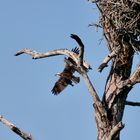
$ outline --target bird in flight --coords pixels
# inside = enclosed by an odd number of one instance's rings
[[[55,84],[51,91],[53,93],[51,94],[57,95],[61,93],[68,85],[74,86],[74,84],[72,83],[78,84],[80,81],[80,77],[78,77],[74,76],[74,72],[77,71],[75,67],[73,67],[77,65],[76,64],[74,60],[71,58],[69,57],[64,59],[67,60],[73,65],[71,65],[67,63],[66,64],[64,69],[63,72],[55,74],[59,76],[59,78],[57,82]],[[84,45],[81,40],[77,35],[73,34],[71,34],[71,38],[75,40],[77,41],[75,42],[77,42],[79,46],[84,48]],[[75,48],[71,50],[78,59],[79,56],[79,48],[75,47]],[[84,64],[85,65],[83,65],[86,71],[89,71],[87,70],[92,69],[90,65],[84,60],[83,59]]]
[[[73,75],[76,70],[74,67],[75,66],[72,66],[66,63],[65,67],[63,71],[63,72],[55,74],[59,76],[59,78],[57,82],[55,84],[52,90],[51,90],[54,95],[57,95],[61,92],[69,85],[74,86],[73,83],[74,82],[76,84],[80,82],[80,77],[77,77]],[[73,52],[78,55],[79,54],[79,50],[76,46],[76,48],[72,49]],[[73,64],[75,63],[70,57],[66,58]]]

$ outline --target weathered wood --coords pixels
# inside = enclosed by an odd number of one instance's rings
[[[34,50],[29,49],[25,48],[27,49],[23,49],[16,52],[15,56],[18,56],[22,54],[26,54],[32,56],[33,59],[38,59],[50,57],[60,55],[64,55],[68,57],[69,57],[74,60],[77,65],[79,64],[79,56],[75,53],[74,52],[67,49],[59,49],[51,51],[46,52],[44,53],[38,52]],[[91,69],[91,67],[84,59],[83,62],[83,66],[87,68],[87,69]]]
[[[2,116],[0,116],[0,121],[5,125],[8,127],[15,133],[25,140],[33,140],[33,137],[29,134],[27,134],[27,133],[23,131],[19,128],[7,120]]]
[[[140,47],[139,46],[140,42],[137,38],[140,34],[140,30],[138,24],[140,20],[140,11],[138,7],[140,7],[140,3],[136,3],[135,1],[131,1],[125,0],[126,1],[118,0],[117,1],[111,0],[101,0],[97,1],[90,1],[96,4],[101,14],[100,23],[102,27],[104,35],[107,41],[110,54],[103,61],[99,68],[100,73],[104,67],[106,67],[108,62],[112,59],[112,65],[106,82],[105,89],[103,97],[103,103],[107,113],[107,117],[102,119],[101,115],[98,110],[94,107],[95,108],[97,128],[98,130],[98,140],[118,140],[120,139],[119,135],[121,131],[118,131],[116,136],[112,138],[112,133],[114,129],[122,120],[125,107],[126,104],[132,104],[126,101],[127,96],[135,84],[140,82],[140,68],[138,67],[135,72],[131,75],[131,70],[133,62],[133,57],[136,51],[140,51]],[[118,49],[117,54],[113,51]],[[132,105],[138,105],[137,103]],[[104,123],[101,122],[104,121]]]

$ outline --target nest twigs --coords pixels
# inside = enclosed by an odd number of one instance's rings
[[[140,51],[140,46],[139,48],[140,40],[140,3],[136,2],[138,1],[124,0],[101,0],[98,2],[98,6],[100,7],[102,14],[101,23],[104,29],[105,27],[106,29],[105,33],[111,43],[109,43],[110,49],[113,50],[113,46],[114,47],[118,46],[118,40],[114,40],[114,39],[118,39],[123,43],[121,44],[128,43],[129,43],[129,45],[136,53],[136,51]],[[112,45],[110,44],[113,42],[114,42]],[[111,34],[111,38],[110,36],[109,34]]]

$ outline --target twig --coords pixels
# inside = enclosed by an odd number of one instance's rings
[[[127,101],[126,100],[125,105],[134,106],[140,106],[140,102],[137,102]]]
[[[93,3],[96,3],[100,1],[101,0],[87,0]]]
[[[124,127],[125,125],[121,122],[120,122],[115,126],[114,127],[111,131],[109,137],[108,136],[107,140],[114,140],[114,139]]]
[[[87,26],[91,27],[89,26],[95,26],[97,28],[102,28],[102,26],[96,23],[92,23]]]
[[[95,31],[98,32],[98,28],[102,28],[102,26],[96,23],[91,23],[93,24],[89,24],[88,27],[93,26],[95,27]]]
[[[25,140],[33,140],[32,136],[31,135],[26,133],[21,130],[16,126],[4,118],[2,117],[4,116],[0,116],[0,121],[8,127],[15,133]]]

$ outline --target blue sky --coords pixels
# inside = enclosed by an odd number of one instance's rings
[[[0,92],[1,96],[0,101],[0,114],[4,115],[4,117],[27,132],[31,133],[36,140],[72,140],[70,139],[91,140],[96,139],[96,126],[94,118],[94,111],[92,105],[92,100],[84,82],[82,78],[80,84],[74,86],[73,88],[69,87],[63,91],[63,93],[59,96],[55,96],[51,94],[51,90],[57,79],[55,74],[62,71],[64,67],[63,56],[59,56],[45,59],[36,60],[32,60],[31,57],[24,55],[17,57],[14,56],[15,52],[24,48],[31,48],[31,49],[43,52],[59,48],[66,48],[71,49],[77,46],[76,42],[70,38],[70,34],[74,33],[80,36],[85,45],[85,58],[92,66],[93,70],[89,72],[89,74],[96,89],[101,97],[104,89],[104,85],[109,68],[106,68],[101,74],[97,72],[97,69],[103,59],[107,54],[106,44],[104,40],[100,46],[99,41],[102,37],[102,32],[100,29],[97,33],[93,27],[88,27],[89,23],[98,23],[99,14],[97,9],[94,5],[89,3],[85,0],[73,0],[69,1],[63,0],[59,1],[43,0],[1,0],[0,3],[0,75],[0,86],[1,84]],[[123,122],[126,123],[125,129],[123,129],[121,137],[128,140],[137,139],[140,137],[139,131],[140,127],[138,123],[138,119],[140,116],[139,108],[126,107]],[[16,135],[3,125],[0,123],[0,139],[4,140],[9,139],[20,140],[21,138]],[[129,99],[139,101],[140,99],[138,86],[136,86],[129,95]],[[136,68],[140,58],[136,55],[134,68]]]

